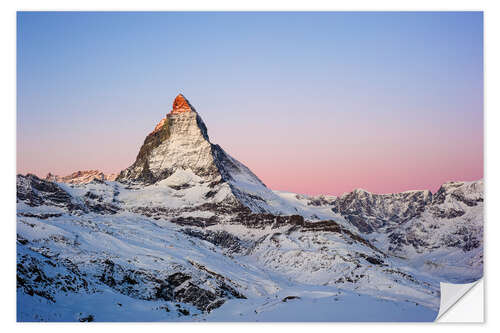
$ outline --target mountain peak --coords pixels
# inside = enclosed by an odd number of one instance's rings
[[[175,114],[187,112],[195,111],[194,109],[189,102],[182,94],[178,94],[174,100],[172,109],[171,114]]]
[[[155,130],[146,137],[133,164],[121,172],[116,181],[124,183],[131,183],[149,185],[168,179],[167,182],[178,181],[187,177],[179,176],[189,174],[198,179],[195,184],[188,182],[174,185],[174,189],[182,185],[180,191],[196,186],[200,188],[206,188],[209,192],[197,191],[190,192],[209,196],[204,199],[217,197],[217,193],[221,193],[218,198],[226,198],[230,203],[238,202],[256,212],[278,211],[267,204],[268,201],[281,203],[281,199],[265,186],[260,179],[243,164],[227,154],[221,147],[210,142],[205,124],[195,109],[183,95],[179,94],[175,99],[172,111],[156,125]]]

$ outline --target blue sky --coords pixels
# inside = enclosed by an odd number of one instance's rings
[[[22,13],[18,14],[17,60],[18,64],[17,172],[66,174],[79,169],[101,169],[107,172],[119,171],[132,163],[145,136],[170,109],[174,97],[181,91],[196,108],[207,124],[211,139],[248,166],[272,188],[310,193],[341,193],[358,186],[380,193],[416,188],[434,188],[444,181],[481,178],[483,173],[483,16],[481,12],[397,13],[300,12],[294,13],[160,13],[47,13]]]

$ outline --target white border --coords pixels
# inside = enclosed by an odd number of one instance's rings
[[[357,328],[378,332],[394,331],[409,330],[433,330],[474,331],[481,327],[466,325],[442,325],[430,324],[424,325],[390,324],[279,324],[207,324],[202,326],[198,324],[113,324],[92,325],[64,324],[15,324],[15,182],[14,178],[16,157],[15,152],[16,69],[15,65],[16,39],[16,10],[213,10],[335,10],[339,11],[356,10],[419,10],[423,11],[442,10],[484,10],[485,28],[485,151],[486,218],[485,233],[485,258],[491,257],[498,253],[499,218],[498,211],[494,209],[500,187],[498,172],[500,168],[496,144],[500,142],[498,126],[499,109],[498,100],[500,54],[498,48],[500,25],[497,1],[441,1],[437,0],[399,1],[321,1],[312,0],[304,1],[290,0],[286,1],[256,0],[244,2],[216,0],[206,1],[189,1],[185,0],[169,1],[152,1],[148,0],[134,1],[125,0],[117,1],[99,1],[95,0],[79,1],[12,1],[4,0],[1,5],[0,19],[3,49],[0,53],[1,65],[1,129],[3,160],[0,164],[2,179],[1,201],[2,245],[3,270],[0,276],[0,285],[3,291],[0,312],[5,331],[21,329],[40,332],[49,331],[86,330],[91,329],[106,330],[118,328],[125,331],[134,331],[143,325],[149,330],[198,330],[224,332],[285,329],[289,331],[302,331],[311,325],[315,331],[331,331],[335,329],[352,329],[354,325],[365,326]],[[486,319],[488,328],[498,325],[495,307],[491,313],[486,304]],[[491,301],[498,293],[497,284],[486,281],[489,296],[486,301]],[[485,262],[485,275],[497,276],[498,268]]]

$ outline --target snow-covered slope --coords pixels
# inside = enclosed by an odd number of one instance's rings
[[[232,300],[237,300],[243,318],[259,320],[261,311],[263,321],[276,308],[285,311],[288,306],[294,308],[302,302],[309,303],[316,298],[340,308],[352,303],[356,297],[388,307],[403,306],[408,312],[375,317],[371,320],[432,320],[439,309],[439,282],[428,276],[421,276],[397,258],[389,256],[361,237],[333,221],[311,222],[299,216],[278,216],[266,213],[253,213],[248,209],[233,210],[233,206],[214,205],[217,199],[193,210],[179,205],[171,211],[153,198],[169,196],[160,189],[173,183],[159,184],[157,189],[146,187],[140,193],[118,182],[93,182],[82,185],[57,184],[30,176],[18,176],[18,320],[57,320],[187,320],[231,320],[227,311],[234,311]],[[142,199],[145,205],[151,209],[138,209]],[[320,320],[333,320],[337,317],[324,317]]]

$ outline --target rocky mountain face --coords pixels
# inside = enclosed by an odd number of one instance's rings
[[[107,175],[102,172],[98,170],[86,170],[82,171],[76,171],[69,175],[65,176],[60,176],[49,173],[46,175],[45,179],[54,182],[59,182],[73,184],[83,184],[88,183],[94,180],[99,180],[101,181],[106,180],[113,181],[117,178],[118,174],[109,174]]]
[[[450,219],[464,215],[468,207],[482,206],[483,198],[483,180],[473,182],[452,182],[443,184],[434,195],[429,191],[412,191],[389,194],[374,194],[360,189],[323,202],[311,201],[311,205],[331,205],[333,211],[341,214],[362,232],[369,233],[388,227],[394,227],[421,216],[426,211],[430,211],[435,218],[446,218]]]
[[[172,111],[167,116],[161,120],[152,133],[147,136],[141,148],[133,165],[121,172],[116,181],[123,182],[133,182],[151,184],[169,177],[178,169],[190,169],[195,174],[209,181],[216,181],[221,180],[212,155],[212,147],[208,139],[207,129],[201,118],[182,95],[178,95],[174,102]]]
[[[424,209],[427,204],[431,201],[432,195],[429,191],[414,191],[391,194],[373,194],[363,190],[357,189],[336,199],[332,203],[332,210],[339,213],[362,232],[366,233],[370,233],[383,227],[394,224],[398,225],[418,216]]]
[[[451,182],[443,184],[434,195],[429,191],[413,191],[389,194],[375,194],[358,189],[338,197],[302,197],[309,206],[329,209],[338,214],[367,238],[371,240],[387,253],[411,259],[422,270],[428,270],[450,281],[473,281],[482,276],[483,252],[483,180],[471,182]]]
[[[257,212],[263,212],[267,211],[278,212],[279,208],[273,207],[270,203],[279,202],[280,198],[265,186],[260,179],[245,166],[226,153],[221,147],[210,142],[206,126],[194,108],[184,96],[179,94],[175,99],[170,113],[158,123],[152,133],[147,136],[138,154],[135,162],[128,168],[120,173],[116,180],[121,183],[149,185],[167,179],[181,170],[188,170],[203,183],[214,189],[205,195],[214,196],[220,189],[220,184],[226,184],[230,189],[229,201],[237,202]]]
[[[113,181],[97,171],[75,173],[65,181],[54,176],[41,179],[33,175],[17,175],[17,273],[18,321],[143,321],[172,320],[311,320],[320,313],[328,313],[326,320],[389,320],[432,321],[437,314],[439,303],[439,281],[468,282],[482,277],[482,235],[483,181],[445,183],[438,192],[418,191],[380,195],[358,190],[339,197],[327,196],[312,197],[270,190],[246,167],[209,140],[207,129],[199,115],[183,95],[178,95],[171,110],[146,138],[134,163]]]

